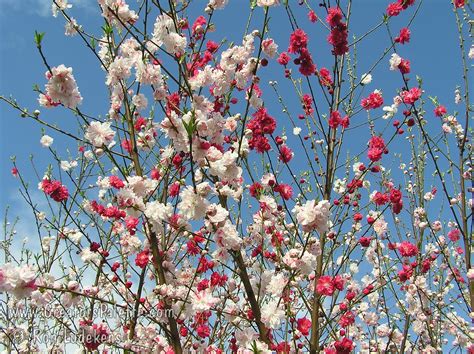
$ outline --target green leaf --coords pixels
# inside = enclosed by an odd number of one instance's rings
[[[188,124],[185,120],[182,121],[185,128],[188,134],[188,137],[191,138],[196,129],[196,122],[194,112],[193,112],[191,120],[190,120]]]
[[[253,9],[257,6],[257,0],[250,0],[250,8]]]
[[[43,38],[45,34],[45,32],[39,32],[35,31],[34,40],[37,46],[41,46],[41,43]]]
[[[421,77],[417,75],[416,78],[417,81],[420,87],[422,86],[423,82],[422,78]]]
[[[105,24],[107,25],[102,26],[102,30],[103,30],[105,35],[109,35],[113,33],[113,28],[109,24]]]

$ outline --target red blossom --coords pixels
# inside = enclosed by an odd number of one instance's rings
[[[205,289],[209,288],[209,281],[208,279],[204,279],[198,283],[197,286],[197,290],[200,291],[207,290]]]
[[[276,123],[275,119],[268,114],[266,108],[261,108],[253,114],[253,119],[249,122],[247,126],[252,132],[255,135],[272,134],[276,127]]]
[[[285,163],[286,163],[290,162],[293,157],[293,151],[285,145],[282,145],[279,149],[280,151],[279,160]]]
[[[104,342],[108,340],[110,333],[108,329],[104,323],[89,325],[83,322],[79,324],[83,327],[81,337],[84,341],[84,345],[88,350],[93,351],[97,350],[100,345]]]
[[[376,205],[381,206],[385,204],[389,201],[389,196],[383,193],[379,192],[378,192],[374,195],[373,199]]]
[[[336,353],[339,354],[350,354],[354,348],[354,344],[353,343],[349,338],[345,337],[341,340],[337,341],[334,342],[334,348],[336,349]]]
[[[219,44],[211,40],[210,40],[206,43],[206,47],[209,52],[214,53],[216,52],[219,46]]]
[[[363,99],[362,98],[361,105],[362,107],[367,110],[371,109],[375,109],[383,105],[383,98],[380,92],[376,91],[372,93],[367,97]]]
[[[125,220],[127,231],[132,235],[134,235],[136,233],[136,229],[139,223],[139,219],[135,217],[131,216],[130,216],[125,219]]]
[[[129,154],[131,154],[133,147],[132,149],[132,145],[131,141],[130,141],[126,139],[125,139],[123,140],[122,140],[121,144],[122,148],[126,150]]]
[[[123,188],[125,186],[124,182],[117,176],[113,175],[109,177],[109,181],[110,185],[114,188],[119,189]]]
[[[348,311],[344,313],[339,320],[339,325],[344,328],[354,324],[355,320],[355,316],[353,312],[352,311]]]
[[[151,179],[155,180],[159,180],[161,176],[159,170],[157,168],[153,168],[150,173],[150,175]]]
[[[255,198],[258,198],[259,196],[264,190],[263,186],[260,183],[256,182],[249,187],[249,189],[250,195]]]
[[[403,282],[404,282],[409,279],[410,279],[413,274],[413,270],[411,266],[409,265],[403,265],[401,270],[398,272],[399,280]]]
[[[425,273],[429,271],[431,267],[431,263],[430,259],[425,259],[424,261],[423,259],[422,266],[422,273]]]
[[[252,131],[252,136],[249,142],[250,149],[254,149],[261,153],[270,150],[270,145],[267,138],[263,135],[273,133],[276,127],[276,123],[275,119],[268,114],[265,108],[262,107],[257,111],[253,114],[253,119],[247,124],[247,128]]]
[[[418,100],[421,96],[422,94],[422,90],[417,87],[415,87],[407,91],[403,91],[399,94],[402,98],[404,103],[408,104],[412,104]]]
[[[407,241],[404,241],[400,243],[397,248],[400,253],[403,257],[412,257],[417,255],[419,251],[417,247],[413,244]]]
[[[200,249],[197,244],[194,240],[191,240],[186,243],[187,253],[190,255],[195,255],[199,254],[201,250]]]
[[[171,197],[174,197],[178,195],[180,190],[180,186],[181,186],[179,182],[175,182],[168,188],[168,192]]]
[[[456,228],[449,231],[447,235],[449,239],[453,242],[459,241],[461,233],[460,230]]]
[[[214,268],[214,262],[212,261],[208,261],[205,257],[201,257],[199,261],[198,267],[197,270],[198,273],[204,273],[208,270],[210,270]]]
[[[312,322],[308,319],[305,317],[297,320],[297,327],[298,331],[300,331],[302,335],[306,336],[309,335],[311,327]]]
[[[208,325],[201,324],[203,325],[199,325],[196,329],[198,336],[202,338],[206,338],[209,337],[210,333],[210,329]]]
[[[205,18],[203,16],[199,16],[195,21],[193,25],[192,26],[192,33],[197,39],[201,38],[204,31],[204,26],[205,26],[207,22]]]
[[[178,92],[176,92],[171,94],[166,97],[166,114],[169,115],[173,112],[180,114],[179,103],[180,105],[180,96]]]
[[[328,9],[328,14],[326,18],[326,22],[332,27],[339,25],[341,23],[343,16],[341,9],[338,7],[332,7]]]
[[[349,51],[347,37],[348,37],[347,24],[341,24],[336,27],[332,28],[329,36],[328,37],[328,42],[334,46],[332,51],[333,55],[343,55]]]
[[[334,285],[332,281],[332,277],[330,276],[320,276],[317,281],[316,290],[320,295],[331,296],[334,294],[335,290]]]
[[[279,56],[277,60],[278,63],[286,66],[289,62],[291,58],[290,57],[287,52],[282,52]]]
[[[258,136],[253,136],[249,141],[249,145],[250,149],[255,149],[258,153],[263,153],[270,150],[271,146],[270,146],[268,138],[265,137],[260,135],[256,135]]]
[[[147,119],[143,117],[139,116],[141,117],[138,117],[136,121],[135,120],[134,129],[137,131],[141,131],[142,129],[142,128],[146,127],[147,123]]]
[[[302,100],[303,109],[304,109],[306,115],[309,116],[314,112],[314,109],[312,107],[313,101],[312,97],[308,94],[304,94],[306,95],[303,95]]]
[[[332,281],[334,286],[337,290],[342,291],[345,283],[345,281],[340,275],[336,275],[333,279]]]
[[[332,296],[336,290],[340,290],[339,291],[343,290],[344,285],[345,281],[344,280],[341,276],[338,275],[334,277],[328,276],[320,276],[318,279],[316,287],[316,291],[321,295],[330,296]]]
[[[215,287],[216,286],[224,286],[226,283],[228,279],[227,275],[220,275],[219,273],[215,272],[213,272],[211,276],[211,280],[210,282],[211,286]]]
[[[318,20],[318,18],[316,14],[313,10],[310,10],[308,13],[308,17],[311,22],[314,23]]]
[[[137,254],[135,261],[135,263],[138,267],[143,268],[145,268],[148,263],[150,259],[149,251],[147,250],[145,250]]]
[[[332,111],[334,112],[331,112],[328,122],[329,127],[334,128],[332,129],[337,129],[338,127],[342,122],[341,114],[337,111]]]
[[[341,9],[339,7],[335,8],[328,8],[328,13],[326,21],[331,28],[330,34],[327,39],[329,43],[333,45],[333,49],[332,51],[333,55],[342,55],[349,51],[347,38],[348,36],[348,32],[346,23],[342,22],[343,16]]]
[[[396,189],[392,189],[390,192],[390,202],[394,204],[400,203],[402,196],[402,194],[400,190]]]
[[[278,184],[274,189],[275,191],[279,193],[284,200],[290,200],[293,194],[293,190],[291,186],[286,184]]]
[[[434,113],[437,117],[441,117],[445,115],[447,112],[447,111],[446,107],[442,105],[439,105],[435,108]]]
[[[379,161],[385,151],[385,143],[382,137],[374,136],[369,140],[369,143],[368,158],[373,162]]]
[[[185,337],[188,335],[188,330],[185,326],[181,326],[179,332],[180,330],[180,336]]]
[[[44,179],[41,183],[41,187],[44,192],[55,201],[58,202],[66,201],[68,199],[69,195],[67,188],[58,181],[54,180]]]
[[[302,48],[300,52],[300,57],[298,58],[297,59],[299,63],[300,67],[299,68],[300,73],[305,76],[309,76],[315,73],[316,71],[316,67],[313,62],[313,60],[309,51],[305,48]]]
[[[400,30],[399,35],[395,38],[395,42],[402,44],[407,43],[409,42],[411,33],[409,29],[405,27]]]
[[[401,5],[397,2],[395,3],[390,3],[388,6],[386,11],[388,16],[398,16],[403,9],[402,5]]]
[[[322,85],[328,87],[328,88],[332,87],[333,83],[333,82],[330,71],[326,68],[325,69],[324,67],[319,70],[319,80],[321,84]]]
[[[400,213],[403,207],[403,202],[401,201],[398,203],[396,203],[392,204],[392,209],[393,213],[398,214]]]
[[[277,348],[270,348],[273,350],[277,350],[275,351],[279,354],[284,354],[291,353],[291,347],[289,343],[285,342],[281,342],[275,347]],[[234,351],[237,352],[237,349]]]
[[[303,48],[304,50],[307,46],[308,40],[307,34],[301,29],[296,29],[290,36],[290,44],[288,50],[289,53],[299,53]]]
[[[401,59],[401,61],[399,65],[398,64],[398,68],[402,74],[406,74],[410,73],[411,69],[410,65],[410,61],[406,59]]]

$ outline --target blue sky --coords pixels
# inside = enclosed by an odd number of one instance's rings
[[[109,104],[106,93],[105,76],[94,57],[83,45],[78,37],[64,37],[64,22],[61,17],[53,18],[50,11],[50,0],[0,0],[0,26],[2,37],[0,44],[0,94],[14,96],[22,106],[33,110],[38,108],[36,93],[32,91],[32,84],[45,85],[44,68],[33,41],[34,31],[46,32],[43,45],[49,63],[53,66],[64,64],[72,67],[84,100],[80,110],[96,116],[107,114]],[[423,78],[425,91],[432,96],[438,96],[449,112],[455,111],[454,92],[457,85],[461,84],[462,74],[459,57],[458,35],[451,4],[446,0],[425,0],[412,26],[412,38],[410,44],[400,47],[400,56],[410,59],[412,69],[411,78],[415,82],[415,74]],[[0,103],[0,199],[0,213],[10,204],[13,208],[11,214],[21,216],[23,223],[19,233],[27,233],[31,230],[25,223],[31,222],[31,215],[26,211],[18,193],[19,183],[10,173],[11,165],[10,156],[15,155],[20,170],[33,187],[39,182],[31,170],[29,156],[33,153],[40,177],[52,160],[49,151],[40,146],[41,127],[33,121],[20,118],[18,113],[4,103]],[[210,39],[220,40],[223,35],[231,41],[240,43],[248,13],[248,0],[231,0],[225,11],[216,13],[213,19],[218,31],[210,35]],[[363,34],[380,22],[388,1],[382,0],[354,0],[350,36]],[[299,21],[310,36],[310,48],[318,67],[331,65],[330,49],[320,25],[313,25],[306,19],[306,11],[299,10],[294,6]],[[383,27],[369,37],[357,48],[359,59],[358,76],[367,71],[380,56],[388,43],[386,31]],[[373,82],[363,91],[365,95],[377,88],[383,91],[386,104],[390,103],[401,83],[400,74],[388,71],[388,55],[373,73]],[[98,35],[102,22],[95,0],[70,0],[74,7],[71,13],[85,29]],[[289,84],[283,77],[281,67],[273,62],[261,71],[262,81],[278,80],[280,93],[286,98],[291,114],[301,113],[300,105]],[[270,9],[270,29],[272,36],[283,50],[287,48],[290,28],[283,7]],[[43,119],[77,132],[77,121],[69,112],[61,108],[49,110],[41,109]],[[51,131],[45,131],[55,139],[54,146],[66,159],[66,148],[74,156],[77,148],[76,143]],[[263,96],[270,113],[280,121],[286,119],[277,103],[272,91],[268,88]],[[406,25],[415,8],[411,8],[390,23],[393,34]],[[350,144],[361,151],[366,143],[369,135],[368,128],[363,128],[360,135],[354,134]],[[404,137],[400,137],[392,150],[404,153],[408,152]],[[251,27],[261,29],[262,10],[254,20]],[[292,169],[307,168],[304,161],[296,158]],[[426,118],[434,120],[432,105],[428,103]],[[202,9],[207,1],[197,0],[195,9]],[[198,11],[191,11],[190,23],[199,15]],[[438,134],[440,124],[427,127]],[[365,115],[361,113],[353,120],[364,119]],[[133,8],[136,0],[128,0]],[[316,7],[317,14],[322,15],[321,10]],[[384,129],[382,124],[376,128]]]

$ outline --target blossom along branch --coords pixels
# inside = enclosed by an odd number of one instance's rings
[[[411,49],[412,23],[427,11],[422,0],[398,0],[387,5],[384,15],[356,36],[358,4],[352,2],[252,0],[248,3],[223,0],[196,1],[184,0],[145,0],[132,4],[122,0],[97,0],[104,26],[99,30],[77,22],[68,0],[51,0],[53,16],[63,15],[66,36],[75,37],[104,71],[109,107],[107,114],[89,114],[79,88],[83,79],[80,67],[55,66],[42,44],[49,39],[44,33],[35,32],[35,43],[46,70],[44,91],[35,85],[39,103],[45,110],[22,108],[13,97],[0,96],[15,112],[42,125],[41,145],[50,151],[52,164],[45,169],[31,159],[31,169],[24,168],[20,158],[12,158],[12,174],[20,181],[20,195],[33,212],[38,242],[20,241],[15,229],[22,221],[9,222],[9,213],[5,215],[2,246],[5,264],[0,265],[1,341],[8,352],[70,351],[69,344],[86,351],[245,353],[443,352],[453,349],[474,352],[471,321],[474,317],[474,270],[472,266],[472,130],[470,124],[469,65],[474,56],[474,46],[468,49],[466,27],[471,24],[472,7],[467,0],[456,0],[440,5],[452,10],[459,35],[461,82],[454,93],[459,112],[424,92],[423,79],[413,76],[410,59],[401,57],[401,46]],[[366,90],[383,70],[401,72],[400,88],[392,93],[393,103],[385,105],[386,90]],[[220,19],[233,18],[233,8],[249,11],[242,40],[231,42],[239,30],[220,25]],[[77,118],[79,129],[71,131],[48,115],[48,109],[70,112]],[[382,35],[389,35],[386,49],[359,54],[360,45]],[[70,142],[58,145],[50,135],[63,135]],[[407,26],[400,29],[395,17],[407,18]],[[327,39],[327,47],[315,46],[320,36]],[[30,187],[37,184],[40,195]]]

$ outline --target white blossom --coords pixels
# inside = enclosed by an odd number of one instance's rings
[[[320,233],[326,232],[329,228],[330,209],[330,204],[327,200],[323,200],[317,203],[315,200],[308,200],[305,204],[301,205],[296,205],[293,210],[293,213],[295,213],[299,224],[305,232],[310,232],[316,230]]]
[[[97,121],[92,121],[86,130],[84,138],[88,141],[95,147],[101,147],[104,145],[109,145],[113,140],[115,136],[115,132],[111,128],[111,122],[106,122],[102,123]]]
[[[51,137],[47,135],[43,135],[40,140],[41,145],[46,148],[46,147],[50,147],[53,143],[54,139]]]

